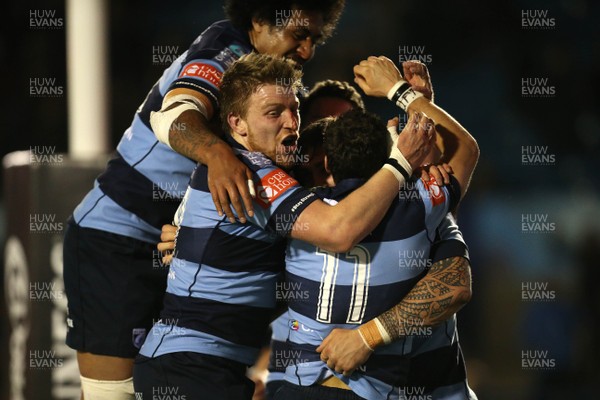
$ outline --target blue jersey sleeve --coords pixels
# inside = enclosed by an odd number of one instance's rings
[[[443,259],[455,257],[463,257],[469,260],[468,248],[459,229],[453,216],[449,212],[437,228],[437,239],[431,250],[431,259],[433,263],[437,262]]]
[[[455,207],[459,200],[460,192],[457,180],[452,175],[450,184],[440,187],[432,176],[427,182],[419,178],[414,189],[418,191],[423,203],[425,211],[425,219],[428,235],[433,243],[435,239],[435,234],[438,226],[446,216],[447,213]]]
[[[177,78],[171,84],[168,90],[179,88],[185,88],[197,91],[207,97],[215,110],[219,108],[219,88],[223,73],[230,65],[242,56],[252,51],[252,47],[242,33],[233,28],[228,21],[222,21],[212,25],[197,38],[188,50]]]

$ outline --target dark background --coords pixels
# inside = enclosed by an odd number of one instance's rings
[[[305,83],[309,86],[322,79],[353,80],[351,66],[370,55],[385,55],[397,62],[399,46],[424,46],[438,104],[460,121],[480,143],[481,157],[468,195],[460,209],[459,222],[470,248],[473,273],[473,300],[459,315],[461,342],[466,356],[470,382],[481,399],[539,399],[592,398],[592,383],[598,381],[600,293],[597,288],[600,233],[599,169],[600,131],[599,99],[600,57],[599,3],[591,0],[508,1],[490,2],[464,1],[369,1],[349,0],[335,36],[317,50],[315,59],[305,66]],[[56,152],[67,152],[67,96],[38,98],[29,95],[30,78],[53,78],[66,89],[65,29],[34,30],[29,28],[29,9],[56,9],[56,17],[65,17],[64,1],[24,1],[7,6],[1,26],[0,56],[6,88],[1,114],[0,155],[34,146],[56,146]],[[220,1],[131,1],[109,1],[109,88],[111,143],[113,149],[149,90],[166,66],[153,63],[153,46],[178,46],[180,53],[211,23],[224,17]],[[522,25],[522,10],[543,10],[555,21],[554,29],[525,29]],[[521,91],[524,78],[543,78],[556,90],[552,97],[524,97]],[[522,165],[522,148],[529,146],[547,146],[547,154],[555,156],[553,165]],[[547,358],[555,360],[555,368],[528,370],[522,368],[523,350],[547,351]],[[544,284],[556,295],[553,301],[524,301],[521,288],[529,281]],[[523,232],[522,215],[543,215],[556,229],[534,232]],[[384,100],[366,100],[367,108],[387,119],[398,111]],[[4,215],[0,215],[0,240],[4,241]]]

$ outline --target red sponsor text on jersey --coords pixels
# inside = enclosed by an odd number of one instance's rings
[[[444,192],[437,183],[433,176],[430,176],[429,181],[423,181],[425,187],[429,192],[433,208],[434,207],[443,204],[445,201],[445,196]]]
[[[256,187],[257,191],[257,198],[258,204],[265,208],[266,208],[285,192],[288,189],[299,184],[297,181],[281,169],[276,169],[263,177],[260,182],[260,184]]]
[[[201,78],[206,80],[216,86],[220,85],[223,73],[214,66],[210,64],[202,63],[191,63],[186,66],[181,73],[179,77],[181,78],[187,76]]]

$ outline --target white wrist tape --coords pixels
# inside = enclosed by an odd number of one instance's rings
[[[202,101],[192,95],[180,94],[181,95],[170,96],[164,100],[160,111],[156,112],[151,112],[150,119],[150,123],[156,136],[159,141],[171,147],[169,141],[169,132],[172,124],[182,113],[188,110],[195,110],[201,113],[207,118],[208,113],[205,106]],[[177,103],[176,107],[168,108]]]
[[[380,322],[378,318],[375,318],[374,320],[377,327],[381,335],[385,345],[392,343],[392,340],[386,329],[384,328],[382,323]]]
[[[396,101],[396,105],[405,111],[407,111],[411,103],[417,99],[424,96],[423,95],[422,93],[418,92],[411,88],[410,88],[404,92]]]
[[[397,145],[393,145],[391,149],[390,156],[384,165],[383,168],[390,170],[395,176],[401,184],[408,180],[412,173],[412,167],[408,161],[401,152],[398,148]]]
[[[406,112],[410,104],[419,97],[423,97],[422,93],[418,92],[411,88],[410,84],[403,79],[400,79],[388,92],[387,97],[392,101],[399,107]]]
[[[395,146],[391,148],[390,158],[395,160],[398,162],[400,166],[404,168],[408,175],[408,176],[412,175],[412,166],[404,156],[397,146]]]
[[[389,90],[387,94],[387,98],[390,100],[392,100],[394,95],[399,88],[404,84],[407,84],[407,81],[403,79],[400,79],[397,83],[393,85],[391,89]]]

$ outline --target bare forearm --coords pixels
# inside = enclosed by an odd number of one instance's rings
[[[174,121],[169,131],[169,142],[172,148],[179,153],[191,159],[204,164],[208,164],[210,159],[219,151],[224,150],[228,145],[211,130],[205,117],[199,112],[191,110],[183,113]]]
[[[453,168],[455,176],[461,184],[462,196],[466,192],[473,172],[479,157],[479,148],[477,142],[469,132],[457,121],[444,110],[423,97],[412,102],[408,109],[409,113],[418,112],[422,112],[435,121],[435,127],[441,142],[439,147],[443,149],[444,153],[441,161],[446,162]]]
[[[410,124],[406,126],[381,170],[371,177],[366,183],[343,199],[334,207],[327,206],[322,202],[314,202],[305,209],[297,219],[291,232],[291,236],[296,239],[304,240],[327,250],[337,252],[345,252],[350,249],[376,227],[383,218],[399,189],[409,177],[415,167],[421,165],[434,142],[434,130],[425,128],[432,125],[431,121],[419,115],[409,119]],[[420,120],[427,123],[421,124],[415,123]]]
[[[377,317],[378,322],[386,332],[392,342],[404,337],[416,328],[434,326],[446,320],[463,307],[471,299],[471,277],[469,261],[462,257],[452,257],[434,263],[426,276],[418,282],[399,304]],[[372,320],[360,328],[370,341],[372,347],[384,344],[384,337],[374,330],[377,324]]]
[[[343,371],[345,375],[349,375],[360,365],[364,364],[376,347],[403,338],[411,326],[419,327],[435,325],[448,318],[470,300],[470,269],[468,261],[461,257],[455,257],[436,262],[431,268],[426,278],[422,279],[400,304],[378,317],[362,325],[357,329],[334,329],[316,350],[321,353],[321,358],[332,370]]]
[[[314,203],[307,210],[300,214],[296,223],[299,229],[292,229],[291,236],[314,244],[326,250],[337,252],[346,252],[373,230],[384,217],[389,207],[399,190],[398,181],[391,172],[383,169],[378,172],[362,186],[350,194],[334,207]],[[304,227],[314,228],[316,229],[303,229]]]
[[[392,201],[397,195],[399,189],[398,182],[391,173],[385,170],[381,170],[362,186],[351,194],[334,208],[337,218],[333,219],[338,221],[333,223],[338,226],[340,231],[346,232],[351,235],[352,247],[361,240],[368,234],[374,230],[384,217]]]
[[[388,332],[392,333],[392,338],[397,339],[404,335],[403,328],[419,325],[424,326],[434,326],[444,321],[465,305],[470,299],[470,288],[471,284],[469,262],[460,256],[439,261],[432,266],[430,273],[420,281],[415,286],[400,303],[380,316],[380,320]]]
[[[418,98],[410,105],[408,110],[409,114],[416,112],[422,112],[435,121],[436,129],[442,134],[444,133],[452,135],[461,145],[460,149],[455,149],[465,152],[478,152],[478,146],[476,141],[464,127],[443,109],[428,100],[424,98]]]

